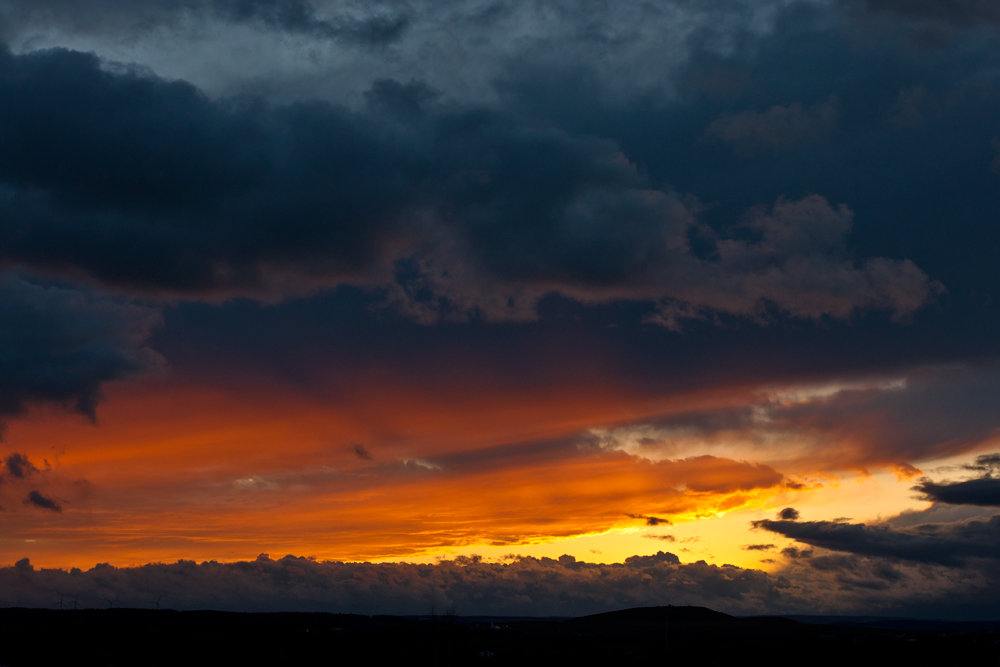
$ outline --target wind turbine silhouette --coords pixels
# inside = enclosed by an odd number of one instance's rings
[[[159,604],[161,599],[162,599],[162,595],[161,595],[154,601],[150,601],[149,604],[154,605],[155,605],[155,609],[157,610],[161,609]]]
[[[77,610],[77,603],[79,596],[78,594],[73,600],[73,609],[76,610]]]
[[[113,604],[119,599],[117,598],[105,598],[105,599],[109,604],[109,608],[113,608]]]
[[[65,594],[61,594],[60,600],[59,603],[59,608],[60,610],[64,610],[64,602]]]

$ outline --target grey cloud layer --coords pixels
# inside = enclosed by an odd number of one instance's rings
[[[673,455],[680,448],[696,443],[710,446],[740,443],[758,460],[776,456],[808,466],[817,465],[844,469],[860,466],[890,466],[923,461],[976,450],[992,442],[1000,430],[996,407],[1000,398],[1000,367],[985,363],[978,367],[911,370],[896,382],[865,381],[856,386],[835,385],[812,396],[790,394],[777,390],[761,393],[759,402],[739,407],[670,416],[657,420],[618,426],[607,431],[604,446],[626,449],[634,453]],[[928,484],[925,494],[971,492],[988,493],[995,479],[947,485]],[[788,444],[788,448],[773,449],[776,442]],[[981,495],[984,504],[989,496]]]
[[[705,29],[767,31],[772,14],[786,2],[730,0],[696,3],[683,0],[655,4],[554,0],[534,4],[503,0],[388,0],[376,3],[347,0],[161,0],[137,3],[103,0],[74,3],[63,0],[4,0],[0,5],[5,30],[0,36],[20,50],[52,46],[68,46],[125,62],[139,62],[168,76],[189,80],[217,94],[251,90],[282,99],[320,98],[353,103],[375,78],[425,79],[454,99],[481,102],[498,98],[492,82],[527,61],[562,66],[597,68],[605,81],[620,80],[619,92],[630,97],[669,88],[668,69],[685,59],[684,37]]]
[[[184,83],[169,83],[137,72],[105,72],[94,57],[65,51],[0,56],[0,176],[6,188],[0,207],[5,260],[32,267],[85,272],[107,285],[127,290],[211,298],[241,293],[269,298],[345,282],[387,288],[390,299],[420,319],[481,313],[492,319],[528,319],[540,297],[554,291],[588,303],[627,298],[662,302],[657,320],[667,325],[710,311],[756,316],[770,304],[797,318],[844,317],[874,307],[905,316],[929,301],[942,288],[910,261],[876,257],[857,264],[848,258],[846,241],[854,216],[816,195],[754,212],[747,226],[750,239],[719,237],[698,222],[691,207],[669,191],[653,188],[613,143],[527,124],[500,113],[435,105],[425,86],[381,81],[369,92],[370,113],[360,114],[320,103],[275,107],[253,102],[214,102]],[[698,255],[689,244],[693,233],[707,237],[710,249]]]

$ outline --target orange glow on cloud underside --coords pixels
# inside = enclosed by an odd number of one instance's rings
[[[484,544],[516,546],[643,523],[625,514],[669,516],[674,520],[760,504],[782,489],[782,475],[767,466],[710,457],[655,463],[623,453],[583,446],[572,439],[590,424],[641,417],[670,404],[620,394],[540,391],[532,395],[486,395],[471,389],[464,399],[381,389],[333,401],[278,388],[244,387],[239,391],[152,382],[114,387],[95,428],[71,417],[29,420],[12,424],[7,446],[53,466],[33,479],[4,488],[5,526],[0,552],[9,561],[31,552],[33,562],[49,566],[88,565],[99,560],[120,564],[184,558],[228,560],[251,557],[263,551],[349,560],[417,556],[445,547]],[[64,506],[61,514],[22,507],[19,498],[29,483]],[[738,391],[672,401],[681,407],[728,403]],[[372,458],[363,460],[351,447],[362,442]]]
[[[259,478],[140,490],[100,489],[72,504],[73,511],[8,522],[8,537],[60,542],[60,553],[87,553],[126,563],[187,557],[227,559],[249,557],[262,550],[313,555],[325,559],[355,560],[418,555],[444,546],[524,544],[643,523],[625,514],[670,516],[679,521],[691,515],[757,505],[774,493],[781,476],[766,468],[717,459],[704,459],[673,463],[650,463],[616,453],[583,455],[554,464],[458,474],[411,465],[395,465],[345,476],[336,472],[306,470],[299,479],[286,477],[275,483]],[[716,477],[721,467],[728,471],[726,487],[711,491],[678,491],[675,487],[702,474]]]

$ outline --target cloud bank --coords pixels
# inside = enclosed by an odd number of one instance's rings
[[[843,574],[837,563],[816,562],[813,581],[801,581],[793,571],[788,576],[726,565],[720,567],[702,562],[681,564],[675,556],[661,551],[651,556],[635,556],[616,564],[592,564],[566,556],[557,559],[510,557],[500,564],[470,557],[430,564],[389,564],[320,562],[291,555],[275,560],[262,553],[256,560],[228,563],[183,561],[126,568],[98,565],[89,570],[35,569],[26,558],[0,570],[0,605],[55,608],[65,595],[86,607],[103,607],[108,599],[117,598],[119,606],[149,607],[151,600],[160,600],[163,607],[185,610],[206,608],[239,611],[316,611],[376,614],[428,614],[434,609],[455,608],[460,615],[492,615],[575,616],[638,606],[698,605],[734,614],[903,612],[926,616],[935,604],[948,603],[951,596],[975,589],[974,581],[943,577],[924,589],[910,586],[921,573],[855,562],[855,581],[866,575],[881,583],[880,590],[846,589],[836,577]],[[957,618],[974,618],[983,611],[972,605]],[[981,591],[976,602],[986,599]]]

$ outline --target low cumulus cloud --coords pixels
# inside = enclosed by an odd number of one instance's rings
[[[144,345],[153,328],[160,324],[160,314],[154,309],[84,290],[42,286],[29,282],[14,274],[0,275],[0,379],[0,418],[23,414],[32,403],[47,402],[66,406],[93,417],[103,382],[128,378],[157,369],[162,365],[162,357]],[[24,455],[14,454],[6,459],[6,474],[17,479],[30,475],[33,468]]]
[[[843,318],[874,308],[903,318],[932,300],[942,288],[909,260],[876,257],[854,263],[845,244],[854,218],[850,210],[815,195],[751,212],[747,239],[716,237],[714,256],[705,258],[691,250],[689,236],[703,227],[690,204],[670,191],[654,188],[613,142],[532,125],[503,113],[434,103],[425,86],[382,81],[371,88],[367,114],[321,103],[278,106],[234,100],[211,100],[189,84],[165,81],[138,70],[110,71],[93,55],[57,50],[19,55],[0,53],[0,169],[3,260],[38,270],[75,272],[127,293],[211,300],[240,294],[271,300],[346,283],[384,291],[388,302],[419,320],[464,319],[475,313],[496,321],[534,319],[539,298],[553,292],[590,304],[625,299],[659,303],[650,320],[676,329],[683,320],[716,312],[759,318],[772,306],[789,316],[808,319]]]
[[[81,605],[105,606],[104,599],[117,596],[122,606],[147,606],[147,601],[163,597],[161,605],[179,609],[212,609],[243,611],[269,610],[412,614],[454,606],[460,614],[557,615],[580,615],[636,606],[697,604],[728,611],[761,612],[783,605],[794,608],[797,601],[786,593],[788,583],[759,571],[709,565],[703,562],[682,565],[674,555],[661,552],[655,555],[630,557],[625,563],[603,565],[583,562],[568,556],[557,559],[514,558],[498,564],[472,557],[432,564],[387,564],[320,562],[290,555],[274,561],[264,554],[253,561],[228,563],[185,561],[128,568],[99,565],[87,571],[35,570],[26,559],[12,567],[0,568],[0,604],[7,606],[55,606],[62,595],[80,596]]]
[[[673,554],[661,552],[647,556],[634,556],[615,564],[588,563],[566,555],[558,559],[510,556],[502,562],[487,562],[479,557],[463,557],[435,564],[322,562],[290,555],[276,560],[262,554],[256,560],[227,563],[185,561],[119,568],[102,563],[89,570],[35,569],[27,558],[0,570],[0,606],[55,607],[68,595],[85,607],[105,607],[107,599],[117,598],[119,606],[147,607],[156,599],[165,608],[246,611],[314,611],[377,614],[426,614],[433,608],[454,608],[463,615],[501,615],[576,616],[639,606],[696,605],[736,614],[823,613],[870,613],[874,610],[925,615],[934,611],[962,617],[995,612],[997,603],[982,592],[983,574],[944,569],[928,582],[912,566],[897,566],[853,556],[803,560],[784,575],[700,561],[682,564]],[[981,608],[947,609],[957,595]]]

